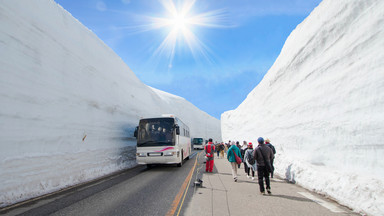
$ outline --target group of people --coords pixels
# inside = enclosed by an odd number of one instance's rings
[[[212,172],[214,163],[214,152],[216,152],[218,158],[223,158],[225,153],[227,158],[230,163],[232,170],[232,175],[235,182],[237,182],[238,177],[237,174],[238,167],[239,169],[242,163],[244,166],[244,170],[248,178],[255,180],[255,172],[257,173],[260,190],[261,194],[266,195],[265,189],[269,195],[271,194],[270,177],[273,178],[274,168],[273,164],[276,151],[273,145],[271,144],[269,139],[264,140],[264,138],[260,137],[257,139],[258,145],[255,149],[252,143],[244,141],[241,147],[239,142],[231,141],[227,143],[218,143],[214,144],[211,138],[205,147],[204,150],[206,154],[206,172]],[[265,181],[266,187],[264,187],[264,179]]]

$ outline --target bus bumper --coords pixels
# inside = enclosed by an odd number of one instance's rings
[[[157,154],[149,152],[147,153],[142,153],[142,155],[145,154],[145,156],[136,156],[136,162],[139,164],[176,164],[180,163],[180,159],[181,155],[179,153],[177,156],[177,154],[170,156],[169,156],[165,154]]]

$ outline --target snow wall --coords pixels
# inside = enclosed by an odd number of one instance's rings
[[[0,5],[0,127],[0,208],[8,205],[100,177],[136,165],[134,156],[136,140],[133,136],[133,132],[141,117],[153,117],[173,113],[189,125],[192,137],[210,137],[221,142],[220,121],[199,109],[185,99],[149,87],[142,83],[122,60],[93,33],[52,0],[1,0]]]
[[[223,113],[221,117],[223,140],[246,140],[256,143],[259,136],[270,138],[272,144],[276,145],[277,151],[275,164],[277,173],[291,181],[330,197],[358,211],[374,215],[384,215],[384,50],[384,1],[378,0],[324,0],[289,36],[278,58],[263,79],[239,106],[234,110]]]

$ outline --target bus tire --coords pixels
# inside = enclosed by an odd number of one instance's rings
[[[147,165],[147,169],[151,169],[152,168],[152,164],[147,164],[146,167]]]
[[[186,160],[189,160],[191,158],[189,157],[191,154],[191,150],[189,150],[189,154],[187,158],[186,156]]]
[[[181,159],[180,163],[177,164],[177,167],[181,167],[183,163],[183,150],[181,153]]]

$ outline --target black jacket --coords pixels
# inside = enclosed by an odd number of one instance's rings
[[[270,148],[265,144],[259,144],[259,145],[255,150],[253,153],[254,153],[254,157],[257,162],[257,165],[260,166],[265,166],[265,164],[264,160],[265,159],[267,161],[272,161],[270,160],[274,157],[272,149]],[[263,160],[263,155],[264,157],[264,158]]]

